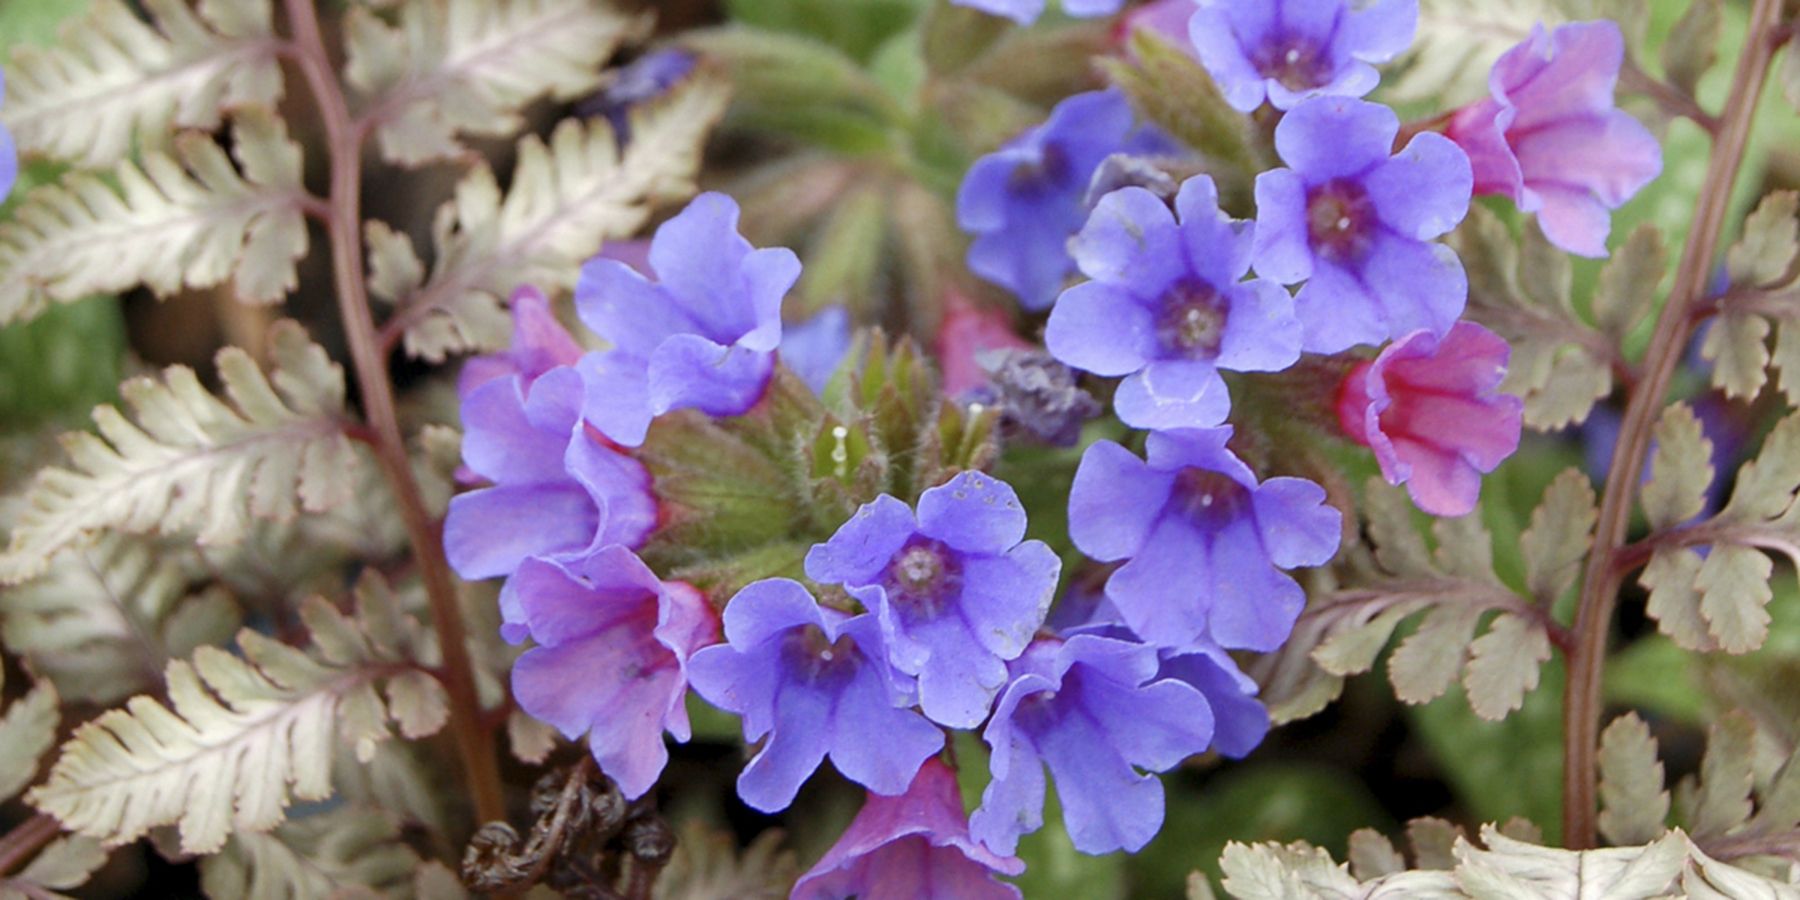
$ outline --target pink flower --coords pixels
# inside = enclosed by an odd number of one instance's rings
[[[1661,148],[1645,126],[1614,106],[1614,90],[1623,57],[1623,39],[1617,24],[1605,20],[1562,25],[1549,35],[1539,24],[1529,39],[1506,52],[1493,67],[1489,80],[1492,96],[1456,111],[1445,133],[1465,149],[1475,170],[1475,193],[1508,195],[1522,211],[1537,213],[1541,229],[1553,244],[1579,256],[1604,257],[1611,213],[1661,172]]]
[[[1510,349],[1504,340],[1477,324],[1458,322],[1441,341],[1428,330],[1416,331],[1390,344],[1374,360],[1360,363],[1340,385],[1338,400],[1339,421],[1348,436],[1372,449],[1388,483],[1405,485],[1418,508],[1437,516],[1461,516],[1473,510],[1480,491],[1480,474],[1491,471],[1518,448],[1523,401],[1497,391],[1506,369]]]
[[[1159,38],[1192,56],[1198,57],[1189,38],[1189,23],[1197,9],[1196,0],[1153,0],[1126,13],[1115,28],[1114,37],[1117,42],[1128,47],[1131,34],[1139,28],[1146,29]]]
[[[988,375],[979,362],[980,355],[987,351],[1006,349],[1028,349],[1031,345],[1015,333],[1009,316],[1002,311],[978,309],[960,294],[953,291],[946,296],[946,311],[935,338],[936,349],[943,376],[942,390],[946,396],[955,397],[988,384]]]
[[[555,317],[544,294],[534,286],[524,285],[515,290],[511,302],[513,334],[509,349],[503,352],[471,358],[465,363],[458,380],[458,395],[465,398],[479,386],[502,377],[519,374],[524,380],[523,388],[528,390],[537,377],[558,366],[574,365],[584,350]]]
[[[1017,876],[1025,867],[1017,857],[996,855],[971,838],[954,774],[943,762],[933,757],[925,762],[905,793],[895,796],[872,794],[840,840],[796,883],[791,900],[840,900],[849,896],[872,900],[909,900],[932,897],[954,897],[969,900],[1016,900],[1022,896],[1017,887],[993,880],[993,872]]]

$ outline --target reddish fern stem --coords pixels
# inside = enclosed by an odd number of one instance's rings
[[[478,821],[504,820],[505,810],[493,741],[483,722],[455,586],[441,542],[441,527],[428,513],[412,470],[398,421],[385,356],[381,351],[363,279],[360,199],[363,131],[354,125],[345,96],[322,38],[314,0],[283,0],[296,47],[295,59],[310,87],[326,131],[330,159],[329,232],[337,297],[375,453],[393,490],[424,583],[443,658],[442,675],[452,711],[450,724]]]
[[[1597,800],[1597,755],[1602,705],[1602,673],[1618,594],[1625,572],[1614,561],[1623,550],[1635,493],[1654,426],[1693,325],[1690,309],[1705,300],[1705,289],[1724,225],[1732,189],[1745,152],[1750,126],[1773,56],[1783,0],[1754,0],[1747,43],[1736,70],[1729,98],[1717,122],[1709,165],[1676,274],[1644,360],[1641,380],[1632,387],[1601,500],[1593,548],[1588,558],[1575,623],[1575,647],[1569,658],[1569,679],[1564,701],[1564,844],[1572,850],[1596,846]]]
[[[39,813],[0,837],[0,876],[4,876],[23,865],[61,832],[61,825],[53,816]]]

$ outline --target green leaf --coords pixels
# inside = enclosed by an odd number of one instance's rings
[[[248,354],[233,346],[221,351],[216,361],[229,403],[206,391],[193,371],[179,365],[166,370],[161,381],[143,377],[123,385],[122,392],[137,422],[108,406],[93,413],[101,435],[74,433],[65,439],[74,467],[44,469],[28,490],[12,525],[11,544],[0,558],[0,581],[16,583],[42,573],[56,552],[101,529],[172,534],[194,530],[201,544],[227,544],[241,539],[254,519],[288,520],[301,510],[319,512],[349,499],[352,473],[363,458],[344,433],[344,373],[295,323],[281,322],[270,330],[274,370],[266,376]]]
[[[1423,705],[1406,707],[1406,715],[1452,789],[1460,805],[1470,816],[1485,821],[1502,821],[1517,814],[1543,826],[1553,841],[1560,838],[1555,830],[1561,816],[1561,700],[1565,676],[1562,660],[1553,658],[1540,668],[1540,687],[1524,695],[1521,707],[1499,722],[1480,718],[1460,691]]]
[[[1012,25],[1009,20],[945,0],[934,0],[924,16],[922,27],[923,55],[931,72],[941,75],[953,74],[963,69],[990,49],[994,44]]]
[[[1766,340],[1770,332],[1770,324],[1765,317],[1751,313],[1733,312],[1723,314],[1714,319],[1701,346],[1701,357],[1714,363],[1712,383],[1729,397],[1751,400],[1759,394],[1766,379],[1766,368],[1771,359]]]
[[[1,887],[9,881],[15,884],[22,882],[36,887],[53,891],[69,890],[82,886],[108,859],[108,851],[96,840],[83,836],[74,835],[60,837],[48,844],[33,857],[31,862],[13,878],[0,880]]]
[[[62,749],[46,780],[29,792],[28,801],[75,831],[113,844],[132,841],[154,827],[178,823],[184,852],[211,853],[223,846],[228,836],[265,832],[280,824],[291,793],[302,800],[322,800],[332,794],[331,772],[339,741],[356,747],[363,763],[373,760],[372,743],[387,738],[390,711],[376,691],[381,682],[437,662],[425,649],[423,632],[393,607],[394,598],[367,579],[358,593],[359,614],[353,619],[318,597],[302,605],[301,617],[314,639],[304,652],[246,628],[236,639],[242,658],[215,647],[200,647],[189,661],[171,661],[165,674],[168,703],[142,695],[80,727]]]
[[[1636,228],[1601,270],[1591,303],[1595,321],[1604,332],[1621,342],[1655,306],[1656,294],[1668,267],[1667,252],[1660,229],[1650,224],[1642,224]]]
[[[1530,525],[1520,536],[1520,546],[1527,570],[1527,590],[1547,610],[1568,590],[1580,573],[1580,568],[1591,546],[1592,534],[1597,517],[1595,492],[1587,476],[1578,468],[1563,470],[1546,490],[1539,505],[1532,515]]]
[[[825,42],[859,61],[867,61],[895,35],[905,31],[918,17],[927,0],[726,0],[725,8],[733,20],[774,32],[806,37]]]
[[[1538,686],[1541,664],[1551,657],[1551,645],[1543,624],[1513,614],[1502,614],[1496,618],[1487,632],[1470,645],[1468,662],[1463,681],[1473,711],[1483,719],[1494,721],[1502,719],[1522,705],[1524,696]]]
[[[245,302],[266,303],[280,300],[297,285],[296,263],[307,251],[301,153],[278,118],[246,112],[234,124],[236,165],[208,135],[185,134],[175,139],[175,156],[150,152],[141,162],[121,161],[108,179],[82,171],[69,174],[60,183],[31,191],[0,230],[0,323],[36,315],[53,303],[65,303],[144,284],[160,295],[232,282],[235,295]]]
[[[1688,827],[1697,840],[1720,837],[1749,820],[1753,809],[1751,795],[1754,779],[1751,761],[1756,729],[1754,720],[1744,713],[1735,711],[1722,717],[1709,728],[1707,750],[1701,764],[1698,787],[1686,816]]]
[[[1698,515],[1704,510],[1708,491],[1713,481],[1712,443],[1705,435],[1701,424],[1688,405],[1677,403],[1665,409],[1655,429],[1655,447],[1650,466],[1651,478],[1642,488],[1640,500],[1652,528],[1663,529],[1682,523]]]
[[[601,67],[622,44],[643,39],[649,32],[649,17],[625,15],[611,4],[580,0],[432,0],[401,5],[397,24],[390,25],[368,8],[352,5],[345,19],[346,81],[365,96],[364,120],[372,124],[383,157],[405,167],[469,154],[457,136],[507,137],[526,127],[520,111],[543,94],[565,102],[590,92],[602,81]]]
[[[1701,595],[1699,609],[1721,649],[1731,653],[1742,653],[1757,649],[1766,637],[1769,617],[1765,607],[1772,596],[1768,581],[1772,573],[1772,563],[1768,556],[1754,548],[1737,545],[1717,545],[1706,558],[1696,577],[1695,586]]]
[[[1780,68],[1777,75],[1782,91],[1790,105],[1800,111],[1800,38],[1795,38],[1787,43]]]
[[[1742,235],[1727,253],[1727,268],[1731,282],[1734,286],[1755,287],[1778,282],[1785,276],[1800,252],[1800,193],[1793,191],[1777,191],[1765,196],[1744,223]]]
[[[1230,107],[1207,71],[1187,52],[1148,29],[1139,28],[1129,36],[1130,55],[1137,60],[1135,65],[1119,58],[1101,62],[1111,81],[1125,92],[1140,115],[1199,152],[1236,169],[1252,169],[1257,161],[1245,130],[1245,118]]]
[[[898,128],[906,119],[899,100],[848,55],[829,44],[812,38],[736,24],[689,32],[681,37],[683,45],[719,63],[730,76],[736,92],[729,119],[736,127],[773,132],[844,154],[862,154],[888,149],[899,136]]]
[[[55,48],[17,47],[7,67],[7,96],[0,121],[14,136],[22,153],[45,155],[93,168],[117,164],[138,147],[154,151],[165,148],[176,129],[215,130],[224,111],[273,106],[284,93],[269,0],[207,0],[194,10],[183,0],[147,0],[152,21],[146,22],[123,0],[95,0],[85,18],[65,25]]]
[[[50,422],[64,423],[71,415],[116,399],[126,351],[125,323],[121,303],[114,297],[91,297],[51,307],[32,320],[0,328],[0,428],[25,430]]]
[[[1717,61],[1723,18],[1721,0],[1692,0],[1686,12],[1675,26],[1663,46],[1662,59],[1666,79],[1681,92],[1693,97],[1700,79]]]
[[[1663,833],[1670,805],[1670,796],[1664,785],[1664,768],[1657,756],[1657,744],[1644,722],[1633,712],[1615,719],[1602,733],[1598,760],[1601,809],[1598,822],[1601,834],[1615,846],[1650,842]]]
[[[505,347],[511,325],[502,302],[519,284],[532,283],[547,290],[572,288],[581,266],[606,240],[631,236],[644,225],[657,205],[691,195],[705,139],[727,102],[725,87],[713,80],[694,77],[663,99],[632,111],[632,138],[621,154],[615,135],[603,119],[559,123],[547,144],[533,135],[520,141],[510,189],[503,194],[491,168],[481,163],[459,183],[454,199],[440,210],[434,229],[437,258],[427,281],[397,300],[396,319],[386,327],[403,330],[406,352],[436,363],[454,352]]]

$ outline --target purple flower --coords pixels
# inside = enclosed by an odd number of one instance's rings
[[[1476,323],[1459,321],[1441,341],[1428,331],[1415,332],[1389,345],[1373,360],[1360,363],[1345,379],[1339,390],[1338,413],[1343,430],[1353,439],[1372,449],[1388,483],[1405,485],[1418,508],[1437,516],[1462,516],[1475,509],[1482,473],[1490,472],[1517,449],[1521,433],[1522,400],[1497,391],[1505,375],[1510,349],[1504,340]]]
[[[619,70],[611,83],[601,92],[580,105],[579,112],[587,116],[603,116],[608,120],[620,145],[626,144],[630,138],[630,114],[636,107],[659,98],[681,82],[697,65],[697,57],[682,49],[663,49],[648,53]]]
[[[1304,603],[1303,589],[1282,569],[1325,563],[1337,552],[1341,515],[1324,503],[1324,489],[1305,479],[1280,477],[1258,484],[1251,470],[1225,447],[1232,429],[1158,431],[1149,435],[1147,463],[1114,442],[1100,440],[1086,451],[1077,471],[1069,497],[1070,536],[1080,550],[1099,561],[1129,560],[1109,577],[1105,590],[1130,629],[1151,644],[1184,649],[1205,638],[1227,648],[1272,651],[1285,640]]]
[[[952,0],[953,4],[1008,18],[1022,25],[1032,24],[1044,11],[1047,0]],[[1060,7],[1068,15],[1078,17],[1096,17],[1110,15],[1118,11],[1124,0],[1062,0]]]
[[[805,559],[806,576],[820,583],[840,584],[875,614],[894,669],[916,679],[922,708],[930,719],[951,727],[968,728],[980,724],[1008,675],[1004,662],[1019,656],[1045,618],[1060,570],[1060,561],[1043,541],[1023,541],[1027,517],[1011,486],[978,472],[964,472],[920,495],[917,517],[905,503],[886,494],[863,506],[826,543],[814,545]]]
[[[942,749],[943,733],[910,707],[913,701],[887,664],[878,628],[871,615],[850,616],[837,610],[821,608],[801,584],[787,579],[767,579],[747,586],[732,598],[722,615],[727,643],[706,648],[693,656],[688,670],[694,690],[717,707],[742,715],[745,741],[769,738],[738,778],[738,794],[751,807],[770,813],[790,805],[798,789],[828,754],[840,773],[878,794],[895,795],[905,791],[923,760]]]
[[[1661,172],[1661,149],[1654,136],[1638,121],[1614,106],[1614,90],[1623,58],[1623,39],[1617,23],[1605,20],[1561,25],[1552,35],[1536,25],[1530,38],[1506,52],[1489,73],[1491,96],[1455,112],[1446,133],[1466,151],[1473,165],[1475,192],[1509,196],[1521,211],[1536,213],[1543,232],[1553,244],[1574,254],[1605,257],[1611,210],[1618,208]]]
[[[1371,64],[1389,61],[1411,45],[1418,18],[1418,0],[1379,0],[1361,5],[1347,0],[1201,0],[1187,31],[1201,60],[1219,86],[1229,104],[1243,113],[1254,111],[1266,97],[1275,108],[1289,111],[1308,98],[1324,95],[1362,97],[1375,87],[1380,77]]]
[[[906,792],[894,798],[871,794],[844,834],[795,885],[791,900],[843,900],[851,897],[905,900],[939,897],[967,898],[971,900],[1016,900],[1022,896],[1017,887],[993,880],[993,873],[1019,875],[1025,867],[1016,857],[996,855],[971,838],[955,775],[940,759],[927,759]]]
[[[848,312],[840,304],[826,307],[804,322],[786,329],[779,348],[779,359],[817,393],[822,393],[831,376],[849,349],[852,341],[851,322]]]
[[[1250,268],[1253,233],[1248,222],[1233,219],[1219,210],[1215,185],[1202,174],[1183,182],[1172,212],[1166,203],[1144,188],[1128,187],[1103,196],[1071,247],[1080,269],[1092,280],[1064,290],[1049,318],[1045,340],[1051,353],[1071,366],[1106,376],[1127,376],[1114,398],[1115,412],[1129,426],[1154,429],[1216,426],[1225,420],[1231,404],[1218,370],[1277,371],[1292,365],[1300,356],[1301,331],[1288,290],[1267,280],[1241,281]]]
[[[444,542],[450,564],[463,578],[472,580],[511,574],[529,556],[582,556],[609,544],[640,546],[656,524],[658,510],[645,467],[602,441],[582,420],[583,378],[567,366],[548,370],[526,386],[525,375],[504,376],[477,386],[462,402],[464,463],[474,474],[493,484],[452,498],[444,528]],[[502,632],[515,642],[524,636],[518,609],[503,590],[502,607],[508,625]]]
[[[1149,129],[1135,129],[1131,110],[1123,94],[1115,90],[1073,95],[1056,105],[1047,121],[1012,140],[1001,149],[974,162],[957,193],[958,225],[974,236],[967,262],[973,273],[1016,294],[1025,308],[1038,311],[1051,305],[1073,267],[1066,245],[1087,218],[1086,193],[1093,173],[1102,161],[1114,153],[1155,153],[1167,150],[1167,139]]]
[[[545,296],[534,286],[524,285],[514,291],[511,302],[513,329],[511,344],[505,352],[474,357],[465,362],[458,378],[458,396],[465,399],[477,388],[489,382],[506,376],[517,375],[523,377],[523,387],[528,390],[538,377],[559,366],[572,366],[578,362],[584,350],[555,317]]]
[[[1277,151],[1289,167],[1259,174],[1254,185],[1257,207],[1254,264],[1258,275],[1288,284],[1306,281],[1296,298],[1296,309],[1304,330],[1304,350],[1332,354],[1358,344],[1377,344],[1421,328],[1443,335],[1461,314],[1467,297],[1467,277],[1453,250],[1428,241],[1451,230],[1466,214],[1473,179],[1468,159],[1452,141],[1433,133],[1418,134],[1398,155],[1390,155],[1400,122],[1387,107],[1354,99],[1329,97],[1305,101],[1283,117],[1274,134]]]
[[[1165,42],[1193,56],[1198,56],[1189,38],[1189,24],[1196,10],[1196,0],[1153,0],[1132,10],[1124,16],[1114,38],[1124,44],[1128,53],[1130,46],[1128,39],[1134,30],[1143,29],[1154,34]]]
[[[687,662],[696,649],[717,642],[718,620],[702,594],[685,584],[661,582],[629,549],[615,545],[564,563],[532,558],[524,562],[515,576],[531,636],[538,645],[520,656],[512,672],[513,691],[522,709],[574,740],[585,733],[594,758],[629,800],[641,796],[656,782],[668,760],[663,731],[684,742],[691,736],[684,700],[688,681]]]
[[[1161,662],[1157,678],[1180,681],[1198,690],[1205,698],[1212,713],[1214,726],[1211,748],[1229,758],[1242,758],[1262,742],[1271,725],[1267,709],[1256,697],[1259,687],[1255,680],[1244,674],[1226,652],[1215,644],[1203,641],[1185,650],[1162,649],[1159,654]]]
[[[1038,640],[1012,665],[1013,675],[982,735],[992,751],[990,759],[991,780],[970,820],[971,834],[995,852],[1013,853],[1020,835],[1042,827],[1046,764],[1056,783],[1068,833],[1076,849],[1091,854],[1140,850],[1161,828],[1164,812],[1163,789],[1157,777],[1137,771],[1162,772],[1206,748],[1213,734],[1213,715],[1201,691],[1178,680],[1156,680],[1159,666],[1156,650],[1146,645],[1092,635],[1077,635],[1066,640]]]
[[[599,257],[584,265],[575,296],[581,319],[613,348],[585,356],[579,366],[590,387],[585,418],[609,438],[627,447],[640,445],[653,416],[688,407],[717,417],[744,413],[760,399],[773,367],[773,352],[782,339],[780,304],[800,274],[800,261],[787,248],[755,249],[737,233],[738,207],[727,195],[709,193],[696,197],[687,208],[658,228],[648,258],[658,280],[652,281],[624,263]]]
[[[15,183],[18,172],[18,158],[12,136],[4,127],[0,127],[0,201],[4,200],[10,192]],[[4,73],[0,71],[0,107],[4,104],[5,85]]]

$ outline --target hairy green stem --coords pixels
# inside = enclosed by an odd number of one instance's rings
[[[60,823],[53,817],[47,814],[39,813],[0,837],[0,878],[23,865],[62,831]]]
[[[1564,844],[1571,849],[1594,848],[1597,837],[1597,753],[1602,709],[1602,673],[1619,590],[1626,572],[1614,563],[1624,545],[1633,503],[1654,426],[1663,407],[1665,396],[1695,322],[1689,311],[1705,300],[1705,290],[1722,233],[1731,195],[1746,147],[1752,119],[1769,70],[1783,0],[1755,0],[1749,23],[1748,40],[1736,70],[1728,99],[1713,131],[1714,145],[1692,223],[1668,298],[1658,320],[1643,363],[1641,379],[1631,390],[1600,504],[1593,548],[1588,558],[1574,628],[1576,645],[1569,658],[1569,678],[1564,700]]]
[[[340,82],[322,40],[314,0],[283,0],[297,48],[296,59],[312,91],[326,130],[331,169],[328,228],[338,304],[360,389],[363,410],[373,437],[371,444],[394,493],[424,584],[443,659],[441,674],[450,702],[452,730],[478,821],[504,820],[505,808],[492,738],[484,727],[455,586],[442,545],[440,527],[428,513],[411,466],[395,410],[393,392],[363,280],[360,199],[363,131],[355,126]]]

